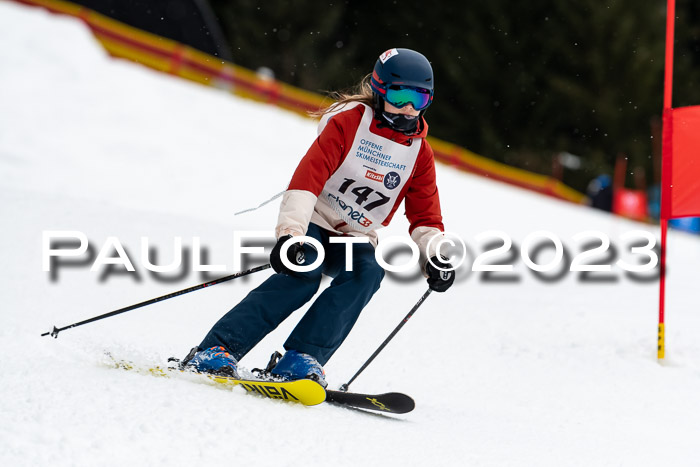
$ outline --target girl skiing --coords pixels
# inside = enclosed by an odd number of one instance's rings
[[[203,340],[184,360],[186,366],[201,372],[237,375],[238,361],[271,331],[316,294],[323,273],[333,278],[329,287],[321,293],[283,344],[286,351],[271,373],[286,380],[310,378],[326,385],[323,367],[347,336],[363,309],[380,286],[385,271],[375,261],[374,248],[377,243],[376,229],[388,225],[400,203],[404,200],[411,238],[421,250],[423,269],[431,289],[443,293],[453,284],[455,275],[451,265],[443,258],[436,255],[431,239],[444,231],[435,176],[433,152],[426,139],[428,127],[423,116],[433,97],[433,73],[429,61],[417,51],[401,48],[387,50],[377,60],[372,74],[361,82],[355,94],[337,94],[338,101],[323,111],[316,139],[298,166],[283,197],[275,232],[278,240],[270,255],[270,262],[276,273],[255,289],[216,323]],[[308,243],[294,242],[296,236],[312,237],[322,245],[325,256],[322,266],[307,272],[298,272],[288,266],[313,264],[320,253]],[[352,241],[352,267],[346,267],[346,245],[338,241]]]

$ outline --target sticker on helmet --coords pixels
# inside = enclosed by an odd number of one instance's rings
[[[382,54],[381,54],[379,58],[383,64],[392,57],[396,55],[398,55],[398,50],[395,48],[386,51]]]

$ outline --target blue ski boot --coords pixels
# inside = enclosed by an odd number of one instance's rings
[[[194,348],[183,362],[183,369],[192,369],[198,372],[227,376],[238,378],[237,367],[238,361],[222,346],[217,346],[202,350]]]
[[[272,375],[276,376],[288,381],[303,379],[310,379],[316,381],[325,388],[327,385],[323,368],[313,356],[293,350],[288,350],[271,371]]]

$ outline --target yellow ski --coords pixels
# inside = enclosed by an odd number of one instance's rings
[[[325,401],[326,393],[323,387],[315,381],[309,380],[302,380],[279,382],[251,379],[241,379],[230,377],[195,373],[172,368],[153,366],[155,367],[141,367],[129,361],[111,359],[115,368],[161,377],[183,377],[195,382],[202,382],[223,388],[231,388],[235,386],[241,386],[248,392],[272,399],[276,399],[300,403],[307,406],[318,405]]]

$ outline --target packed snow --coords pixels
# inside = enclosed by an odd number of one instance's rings
[[[700,261],[699,238],[673,231],[669,235],[667,301],[667,358],[661,362],[656,359],[658,282],[649,272],[626,274],[614,261],[643,265],[649,258],[630,251],[641,230],[658,238],[658,228],[520,190],[438,165],[438,179],[446,229],[465,241],[469,253],[454,287],[444,294],[434,293],[350,388],[370,392],[403,391],[415,398],[417,409],[403,416],[373,415],[327,405],[304,407],[175,379],[164,379],[112,369],[105,363],[105,352],[146,365],[163,363],[169,356],[183,357],[222,315],[272,272],[266,271],[61,333],[56,340],[40,333],[233,272],[233,232],[274,230],[278,201],[243,215],[233,213],[256,206],[282,190],[317,132],[313,120],[108,57],[79,20],[4,1],[0,3],[0,149],[2,325],[0,329],[0,465],[7,466],[117,466],[254,465],[689,466],[700,465],[700,320],[696,284]],[[331,388],[345,383],[401,320],[428,287],[416,272],[389,274],[343,346],[325,367]],[[564,267],[537,276],[519,254],[529,235],[546,230],[564,244]],[[61,258],[48,273],[42,269],[44,234],[50,231],[81,231],[89,241],[89,251],[75,258]],[[596,253],[585,262],[612,265],[610,272],[578,273],[565,267],[594,238],[573,239],[587,230],[600,232],[612,242],[608,253]],[[240,362],[248,368],[264,365],[303,313],[301,309]],[[500,245],[495,229],[513,240],[511,251],[486,260],[490,264],[515,264],[513,272],[471,272],[475,255]],[[175,258],[174,238],[182,237],[184,265],[171,273],[151,273],[144,265],[141,237],[148,237],[152,263],[166,266]],[[400,212],[380,236],[408,238],[407,223]],[[121,244],[136,272],[127,272],[123,265],[105,265]],[[226,271],[194,272],[192,251],[201,249],[201,264],[222,266]],[[530,246],[530,255],[541,265],[554,257],[552,248]],[[256,254],[250,264],[265,264],[265,255]],[[392,261],[408,261],[403,249]],[[256,243],[269,249],[270,239]]]

